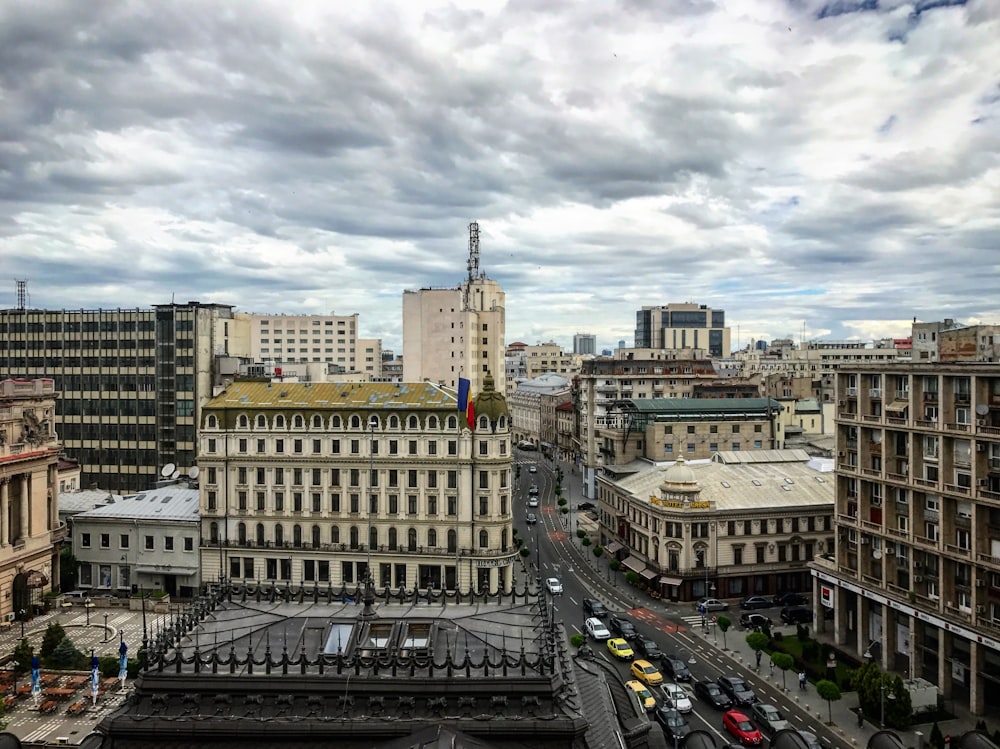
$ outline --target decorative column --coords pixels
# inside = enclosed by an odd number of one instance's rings
[[[8,545],[10,533],[9,524],[9,477],[0,478],[0,547]]]
[[[951,640],[951,636],[943,629],[937,628],[936,632],[938,641],[938,679],[937,683],[944,699],[951,699],[952,695],[953,681],[949,656],[952,645]]]
[[[981,672],[984,664],[982,648],[985,646],[972,640],[969,645],[970,649],[970,666],[969,683],[970,687],[969,698],[969,708],[971,713],[976,716],[985,715],[986,706],[984,700],[984,679]]]
[[[22,543],[28,540],[30,532],[29,516],[31,503],[29,477],[27,473],[21,474],[21,506],[20,529],[20,535]]]

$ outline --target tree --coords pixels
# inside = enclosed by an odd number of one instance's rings
[[[89,665],[89,660],[73,643],[69,637],[64,637],[49,657],[46,664],[48,667],[59,670],[88,669]]]
[[[597,546],[596,545],[593,549],[593,553],[595,557],[599,557],[603,555],[604,551],[603,547]]]
[[[929,744],[936,749],[944,749],[945,744],[943,735],[937,722],[935,720],[929,738]]]
[[[64,628],[57,622],[53,622],[48,625],[40,647],[39,654],[40,658],[47,659],[55,650],[59,644],[66,636]]]
[[[636,585],[640,579],[638,574],[632,571],[628,571],[625,576],[627,582],[631,585]]]
[[[829,720],[829,725],[833,725],[832,714],[832,702],[841,699],[842,694],[837,684],[827,679],[823,679],[815,683],[816,690],[820,697],[828,702]]]
[[[17,664],[14,669],[17,675],[24,675],[30,670],[33,656],[35,651],[26,638],[20,640],[13,651],[14,660]]]
[[[586,639],[584,635],[578,633],[572,635],[570,639],[571,645],[577,648],[581,647],[585,643]]]
[[[727,650],[727,643],[726,632],[732,625],[732,621],[728,616],[720,615],[717,620],[717,626],[723,632],[724,644],[723,650]]]
[[[746,639],[747,643],[755,653],[757,660],[757,665],[759,670],[760,656],[769,643],[769,637],[762,632],[755,631],[747,634]]]
[[[74,590],[77,586],[78,564],[70,546],[63,546],[60,552],[60,587],[63,592]]]
[[[792,656],[788,654],[780,652],[775,652],[771,654],[771,659],[774,665],[780,669],[782,673],[782,689],[785,690],[785,674],[794,664],[794,660]]]

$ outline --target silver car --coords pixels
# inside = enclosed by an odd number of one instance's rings
[[[664,696],[664,703],[667,707],[672,708],[683,714],[690,713],[693,709],[693,705],[689,695],[682,687],[675,683],[664,683],[661,688]]]
[[[777,707],[771,704],[755,703],[750,708],[750,717],[765,736],[770,737],[774,735],[777,731],[791,727],[791,725]]]
[[[700,609],[704,606],[704,610],[709,612],[720,611],[724,611],[728,610],[729,606],[727,603],[716,598],[701,598],[696,605],[696,608]]]

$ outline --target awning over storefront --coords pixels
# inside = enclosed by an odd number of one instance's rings
[[[895,400],[885,406],[885,411],[888,413],[904,413],[907,409],[909,405],[908,401],[904,400]]]
[[[659,578],[659,584],[663,585],[676,586],[680,586],[683,582],[682,578],[673,577],[664,575]]]
[[[623,545],[615,541],[613,541],[605,546],[605,550],[607,554],[615,555],[624,548]]]
[[[621,563],[625,568],[638,574],[644,570],[646,566],[644,562],[637,558],[633,557],[628,557]]]
[[[639,573],[641,578],[648,582],[652,582],[659,576],[657,572],[653,569],[647,568]]]

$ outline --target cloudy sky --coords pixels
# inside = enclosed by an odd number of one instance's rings
[[[0,4],[0,307],[14,306],[14,279],[27,278],[32,307],[146,306],[171,300],[229,303],[244,311],[361,314],[361,332],[400,350],[402,290],[457,285],[466,274],[468,223],[481,223],[481,268],[506,289],[508,340],[570,342],[574,332],[596,332],[601,347],[632,339],[637,308],[690,300],[726,310],[734,341],[788,336],[831,339],[908,334],[910,319],[1000,322],[1000,4],[995,0],[730,0],[528,0],[356,2],[145,2],[24,0]]]

